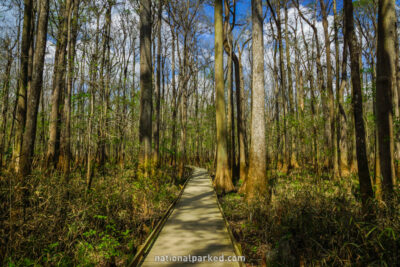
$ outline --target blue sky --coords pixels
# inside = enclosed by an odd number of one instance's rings
[[[245,18],[251,15],[251,0],[237,0],[236,7],[236,23],[241,24],[245,23]],[[210,5],[206,5],[204,8],[205,13],[210,24],[213,24],[214,20],[214,7]],[[206,35],[202,37],[208,42],[214,42],[213,36],[214,32],[211,28],[212,34]],[[236,27],[234,31],[234,35],[238,35],[242,28],[247,26],[249,30],[251,25],[243,25]],[[300,0],[300,5],[306,5],[310,4],[315,3],[315,0]],[[341,10],[343,5],[343,0],[337,0],[337,6],[338,10]],[[267,5],[265,0],[261,0],[263,1],[263,7],[265,13],[267,10]],[[267,21],[270,14],[267,14]],[[333,13],[332,9],[330,13],[334,14]],[[331,3],[333,0],[328,1]]]
[[[236,15],[240,22],[246,15],[250,15],[251,13],[251,0],[237,0],[236,7]],[[214,10],[213,6],[207,5],[205,8],[206,13],[210,19],[212,23],[214,19]],[[306,5],[310,4],[315,3],[316,0],[301,0],[299,1],[301,5]],[[343,1],[341,0],[337,0],[337,10],[341,10],[343,6]],[[264,13],[266,9],[267,8],[265,0],[262,0],[264,9]],[[332,4],[332,0],[328,1]],[[400,0],[396,0],[397,3]],[[333,13],[332,9],[330,13]]]
[[[246,14],[250,14],[251,12],[251,1],[249,0],[237,0],[236,9],[236,15],[238,19],[240,19],[246,16]],[[205,8],[206,13],[212,22],[214,21],[214,10],[213,6],[207,5]]]

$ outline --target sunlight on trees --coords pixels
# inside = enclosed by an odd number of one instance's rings
[[[400,227],[400,77],[399,2],[394,0],[320,0],[316,1],[294,0],[152,0],[129,1],[113,0],[86,1],[72,0],[3,0],[0,5],[0,263],[5,266],[36,265],[124,265],[136,253],[191,175],[189,165],[207,169],[224,214],[249,263],[260,266],[333,265],[399,265]]]

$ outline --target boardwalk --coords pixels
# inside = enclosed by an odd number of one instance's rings
[[[157,265],[166,266],[239,266],[238,262],[228,262],[230,256],[235,256],[234,250],[232,245],[215,197],[210,178],[205,169],[195,168],[192,178],[187,184],[183,194],[175,209],[166,223],[146,258],[142,266],[148,267]],[[226,261],[214,261],[214,255],[221,259],[223,254]],[[181,260],[181,262],[172,262],[174,255],[176,260]],[[190,254],[191,263],[182,261],[189,260]],[[211,257],[212,262],[208,261]],[[198,256],[202,256],[201,260]]]

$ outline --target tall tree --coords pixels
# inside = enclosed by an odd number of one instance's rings
[[[160,125],[161,91],[161,59],[162,43],[161,39],[162,17],[162,13],[163,1],[159,0],[158,7],[157,16],[158,20],[157,39],[157,57],[156,80],[156,120],[154,132],[154,142],[155,149],[154,158],[157,165],[160,157],[160,151],[159,147],[160,143]]]
[[[339,174],[342,176],[346,176],[348,173],[347,147],[346,138],[347,134],[346,123],[346,114],[343,107],[344,99],[344,90],[346,86],[347,82],[347,49],[343,49],[342,63],[341,74],[341,81],[337,91],[337,102],[338,108],[337,112],[338,120],[337,130],[338,146],[338,161]],[[347,48],[347,41],[345,38],[344,43],[344,47]],[[338,79],[340,77],[335,77]]]
[[[11,81],[11,72],[13,61],[14,61],[13,50],[17,43],[17,41],[14,42],[14,44],[11,44],[11,38],[6,38],[4,47],[6,51],[6,58],[5,77],[3,81],[2,87],[3,103],[1,110],[1,114],[2,118],[0,122],[0,169],[2,169],[4,165],[4,156],[6,144],[7,118],[9,117],[7,115],[9,103],[9,93]]]
[[[365,137],[365,129],[363,117],[363,105],[361,85],[359,54],[360,53],[356,37],[354,32],[353,11],[353,5],[351,0],[345,0],[344,3],[345,16],[346,34],[348,48],[350,53],[351,67],[351,76],[353,88],[352,95],[352,102],[354,117],[356,140],[356,147],[358,171],[361,195],[364,212],[369,212],[369,206],[373,196],[373,192],[369,172],[368,162]]]
[[[172,39],[171,50],[171,72],[172,78],[171,76],[172,82],[171,80],[172,94],[172,124],[171,149],[172,153],[171,164],[172,162],[175,166],[176,164],[177,146],[177,134],[176,130],[177,124],[178,100],[178,95],[176,83],[176,78],[175,69],[176,71],[175,62],[176,40],[175,29],[172,23],[170,23]]]
[[[288,142],[287,146],[288,148],[287,157],[288,170],[294,167],[298,167],[295,151],[296,149],[295,145],[296,143],[295,137],[294,119],[294,109],[295,111],[293,96],[293,87],[292,70],[290,52],[289,32],[288,27],[288,1],[286,1],[284,6],[285,16],[284,22],[285,26],[284,32],[285,36],[285,47],[287,71],[287,86],[289,102],[289,113],[288,111],[289,119],[289,132],[290,136],[288,138],[287,142]],[[280,47],[281,50],[284,47]]]
[[[99,163],[102,168],[107,158],[106,148],[107,142],[107,133],[110,122],[109,119],[110,99],[111,89],[110,78],[112,69],[110,56],[111,44],[111,26],[112,22],[111,19],[112,9],[114,4],[114,0],[108,0],[107,2],[105,14],[105,21],[102,34],[103,38],[101,46],[100,68],[99,73],[100,84],[99,89],[101,105],[100,123],[101,127],[98,128],[100,138],[98,139],[99,153],[100,158]],[[121,116],[119,116],[114,120],[118,126],[118,135],[121,141],[115,147],[116,151],[115,160],[121,162],[121,153],[120,153],[123,142],[121,135]],[[121,88],[125,89],[125,85],[121,84],[121,80],[126,80],[126,78],[122,78],[122,73],[127,74],[124,70],[125,58],[125,49],[123,49],[122,58],[121,71],[119,76],[118,95],[119,97],[121,95],[120,90]],[[116,110],[119,115],[120,113],[120,101],[117,101],[116,106],[117,106]],[[98,16],[101,16],[102,11],[101,9]],[[124,37],[123,44],[126,40],[126,35]],[[100,48],[96,45],[96,50]],[[98,33],[95,37],[98,38]],[[122,94],[122,99],[125,97]]]
[[[58,161],[60,145],[61,116],[60,111],[63,91],[65,87],[65,83],[66,57],[68,34],[70,10],[72,2],[72,0],[67,0],[63,5],[57,39],[57,44],[55,60],[55,64],[53,78],[53,89],[51,101],[51,110],[49,126],[49,136],[46,160],[47,167],[54,167]]]
[[[17,98],[16,121],[15,141],[14,145],[13,156],[12,156],[15,169],[18,173],[20,155],[23,139],[23,135],[25,126],[26,116],[26,106],[27,98],[28,78],[29,54],[32,40],[31,31],[33,16],[33,0],[24,0],[24,12],[23,27],[21,44],[20,65],[20,70],[18,83]]]
[[[229,168],[227,148],[227,130],[225,110],[224,82],[223,63],[223,41],[224,37],[223,26],[223,19],[222,0],[215,0],[214,17],[215,23],[215,76],[216,110],[217,143],[217,159],[216,174],[214,182],[216,189],[218,193],[224,193],[232,191],[234,188],[232,181],[232,177]]]
[[[70,25],[68,33],[68,42],[67,46],[68,50],[68,59],[67,88],[65,97],[64,102],[63,112],[64,118],[64,126],[63,131],[61,137],[61,141],[60,152],[61,156],[59,161],[62,170],[64,174],[68,174],[70,169],[71,156],[71,100],[73,88],[73,84],[75,71],[75,49],[77,37],[78,29],[79,2],[80,1],[75,0],[73,2],[73,17],[69,15],[69,25]]]
[[[142,167],[148,167],[151,161],[152,145],[152,65],[151,42],[152,21],[151,6],[151,1],[147,0],[140,0],[140,93],[140,113],[139,136],[140,148],[139,157],[139,161]]]
[[[247,172],[247,153],[246,131],[245,108],[245,101],[244,82],[242,60],[242,53],[244,46],[250,39],[248,39],[243,45],[241,50],[238,44],[238,58],[235,62],[235,71],[236,89],[237,111],[237,127],[239,162],[239,176],[241,180],[245,180]],[[237,57],[233,57],[234,59]]]
[[[34,56],[33,74],[31,87],[28,93],[27,110],[27,116],[24,135],[23,136],[23,143],[19,165],[19,176],[24,177],[30,174],[34,149],[37,124],[37,117],[41,92],[42,91],[43,77],[44,62],[46,47],[47,34],[49,10],[49,0],[40,0],[40,10],[38,22],[37,33]]]
[[[233,17],[233,24],[230,23],[230,16],[231,10],[230,5],[230,1],[226,0],[224,3],[224,12],[225,16],[224,25],[224,48],[228,56],[227,61],[227,98],[228,102],[227,109],[227,130],[228,134],[227,137],[229,165],[230,170],[232,173],[232,177],[236,177],[234,172],[236,169],[235,132],[234,110],[233,97],[233,55],[234,57],[233,48],[233,41],[232,32],[235,21],[235,14]]]
[[[321,11],[322,15],[322,22],[324,31],[325,51],[326,58],[327,78],[327,82],[328,100],[327,102],[329,111],[328,122],[329,134],[329,138],[328,142],[329,146],[329,166],[333,167],[333,177],[338,177],[338,170],[337,151],[334,140],[335,140],[335,111],[334,104],[335,102],[333,90],[333,77],[331,59],[331,52],[330,45],[331,45],[329,32],[328,17],[327,8],[325,4],[325,0],[320,0]]]
[[[96,102],[96,90],[98,86],[97,83],[91,82],[89,88],[89,105],[88,110],[87,133],[87,137],[86,170],[86,178],[87,190],[90,190],[93,178],[94,162],[94,156],[93,133],[94,110]],[[97,75],[97,67],[99,63],[99,55],[100,51],[99,47],[100,23],[101,10],[93,6],[93,12],[96,18],[96,28],[95,39],[94,50],[91,54],[89,69],[89,76],[92,81],[96,81],[98,76]]]
[[[288,165],[290,162],[289,158],[290,152],[290,143],[288,140],[289,137],[287,131],[287,116],[285,116],[287,107],[287,101],[286,103],[287,98],[286,94],[287,82],[286,70],[284,66],[284,53],[282,31],[281,22],[282,24],[281,17],[281,4],[278,0],[277,4],[275,21],[277,28],[277,35],[279,47],[279,59],[280,81],[280,89],[278,86],[279,93],[278,93],[281,98],[281,104],[283,112],[284,117],[283,118],[283,131],[284,141],[283,139],[284,145],[284,159],[281,166],[285,170],[289,170]],[[272,13],[273,11],[272,6],[270,6]]]
[[[394,178],[395,178],[393,157],[394,153],[393,130],[393,116],[392,93],[395,82],[395,24],[396,20],[395,9],[395,0],[379,0],[378,14],[377,61],[376,102],[378,135],[379,144],[380,166],[383,180],[382,187],[384,193],[383,197],[387,199],[392,195]]]
[[[246,180],[246,198],[248,202],[259,200],[259,196],[265,194],[267,189],[266,156],[265,115],[264,67],[264,53],[263,30],[262,0],[251,0],[252,10],[252,33],[253,43],[252,48],[253,58],[252,67],[253,73],[252,88],[252,92],[251,133],[251,139],[248,176]]]
[[[339,45],[338,33],[339,31],[339,24],[337,12],[337,4],[336,0],[333,0],[334,28],[335,57],[336,79],[336,142],[337,160],[338,172],[339,176],[345,176],[347,171],[347,153],[345,137],[346,131],[346,125],[345,121],[346,115],[344,111],[343,104],[343,96],[344,88],[346,83],[347,75],[346,71],[347,53],[347,49],[343,49],[342,72],[340,73]],[[342,77],[340,80],[340,74]]]

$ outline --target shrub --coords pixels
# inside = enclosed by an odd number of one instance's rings
[[[365,266],[370,265],[377,266],[392,266],[400,264],[400,204],[399,197],[394,202],[394,208],[390,211],[384,206],[377,205],[375,219],[368,220],[362,215],[359,201],[354,189],[358,183],[355,177],[338,181],[324,180],[318,180],[312,175],[305,173],[276,177],[277,181],[274,186],[271,204],[257,203],[251,206],[245,205],[242,196],[237,194],[229,194],[221,198],[223,208],[235,235],[242,245],[247,260],[252,263],[261,264],[262,261],[269,266],[293,266],[304,265],[339,266],[348,265]]]
[[[67,185],[61,176],[56,173],[51,175],[45,175],[38,170],[28,178],[29,192],[29,203],[24,218],[15,214],[23,214],[21,206],[15,199],[15,194],[12,185],[14,177],[10,175],[2,175],[0,182],[1,189],[0,196],[1,201],[0,220],[0,262],[4,265],[16,266],[47,265],[67,266],[76,265],[88,266],[101,265],[124,265],[130,256],[136,252],[136,248],[143,242],[163,213],[178,194],[180,187],[171,182],[174,171],[170,168],[164,167],[159,170],[155,171],[151,179],[141,179],[137,177],[135,169],[121,169],[109,166],[104,174],[97,174],[93,179],[92,189],[87,192],[84,174],[79,172],[74,172],[71,179]]]

